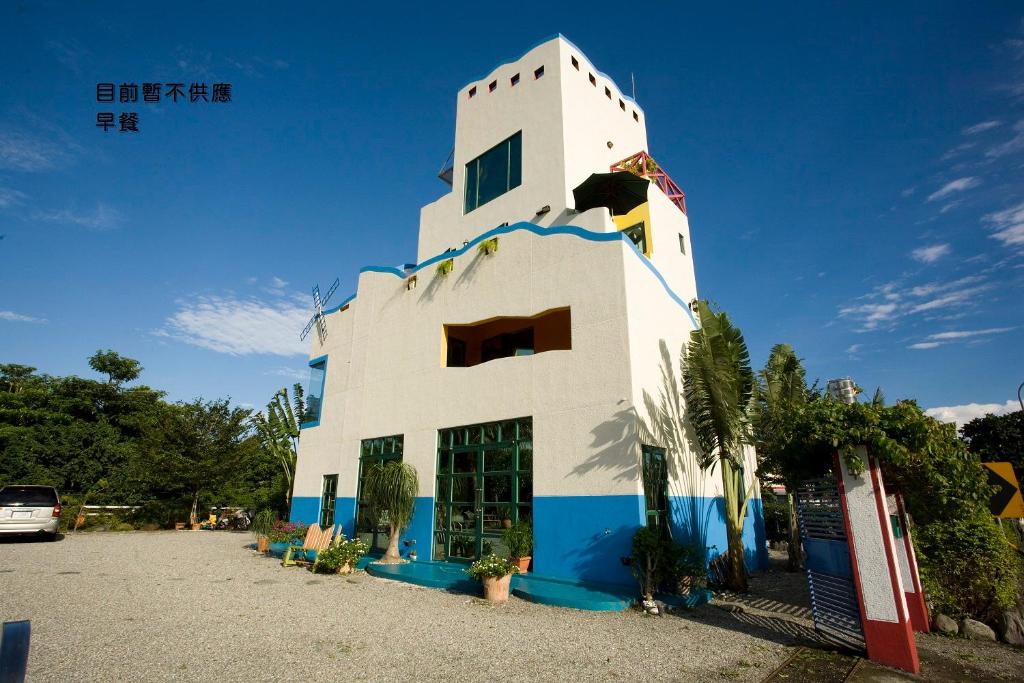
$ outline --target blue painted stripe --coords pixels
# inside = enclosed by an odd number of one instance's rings
[[[546,227],[523,221],[506,226],[499,226],[480,235],[458,249],[431,257],[411,269],[401,269],[389,266],[367,266],[360,269],[359,273],[372,272],[390,274],[403,279],[421,270],[441,261],[460,256],[487,239],[521,230],[525,230],[541,237],[556,235],[571,235],[591,242],[622,242],[628,245],[633,252],[656,278],[670,298],[685,311],[695,330],[699,326],[688,304],[671,289],[665,279],[649,259],[643,255],[632,241],[623,232],[597,232],[570,225]],[[325,311],[324,315],[336,312],[356,298],[354,293],[335,308]]]

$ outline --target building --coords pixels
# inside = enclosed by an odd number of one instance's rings
[[[369,463],[401,458],[417,467],[421,486],[413,521],[403,535],[403,554],[415,549],[419,560],[464,561],[501,548],[500,531],[512,520],[532,521],[535,540],[533,571],[546,576],[611,583],[633,582],[625,559],[635,530],[646,523],[666,525],[679,540],[707,538],[700,543],[726,550],[720,473],[699,471],[686,444],[658,442],[659,425],[652,425],[644,392],[656,404],[663,391],[663,368],[677,369],[679,351],[695,324],[688,302],[697,297],[690,232],[683,194],[648,155],[645,112],[563,36],[555,36],[458,91],[453,167],[441,175],[453,190],[421,209],[417,262],[403,267],[363,267],[356,293],[324,314],[325,336],[312,335],[310,405],[302,433],[291,513],[292,521],[338,523],[382,549],[386,543],[387,527],[377,527],[359,500],[361,474]],[[622,216],[604,207],[576,212],[573,190],[593,173],[605,173],[614,167],[648,175],[647,200]],[[762,512],[756,486],[745,535],[751,565],[766,563]]]

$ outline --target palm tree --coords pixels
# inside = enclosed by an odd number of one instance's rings
[[[728,568],[726,582],[729,588],[740,592],[747,589],[742,533],[749,500],[756,478],[752,476],[750,488],[744,488],[743,464],[745,447],[751,443],[749,415],[755,382],[745,341],[739,329],[733,326],[724,312],[714,313],[706,301],[700,300],[697,305],[700,327],[691,333],[684,366],[684,393],[702,468],[706,469],[717,464],[721,466],[728,545]]]
[[[768,361],[760,374],[758,388],[757,413],[755,424],[759,454],[767,456],[772,444],[777,443],[780,435],[774,434],[774,430],[785,429],[785,414],[797,406],[806,403],[808,396],[805,372],[800,361],[789,344],[777,344],[771,350]],[[796,511],[793,482],[785,482],[787,490],[788,528],[788,555],[787,570],[798,571],[802,568],[802,557],[800,551],[800,537]],[[777,472],[760,472],[761,476],[773,477]]]
[[[262,448],[277,457],[284,471],[286,481],[285,504],[290,507],[302,418],[306,411],[304,394],[301,384],[296,383],[293,387],[294,395],[290,402],[287,388],[281,388],[267,405],[266,414],[256,413],[251,419]]]
[[[383,563],[396,563],[401,562],[398,546],[400,532],[408,525],[412,517],[419,487],[417,471],[411,464],[393,460],[384,464],[378,463],[371,465],[367,471],[363,485],[366,497],[375,517],[389,522],[390,530],[388,547],[382,559]]]

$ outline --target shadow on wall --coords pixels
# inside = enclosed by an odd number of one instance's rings
[[[642,397],[646,419],[633,407],[618,411],[613,418],[592,429],[594,454],[572,470],[572,476],[584,476],[596,471],[612,473],[616,481],[638,481],[643,473],[637,441],[665,448],[669,473],[669,519],[673,538],[681,544],[694,546],[705,562],[727,550],[724,499],[720,496],[709,497],[706,491],[708,478],[716,473],[715,467],[702,468],[692,427],[685,413],[682,378],[684,353],[681,348],[678,362],[674,361],[665,340],[660,340],[660,384],[656,396],[644,391]],[[763,513],[758,498],[749,502],[743,535],[748,569],[765,568],[768,564]],[[637,527],[617,531],[631,539]]]

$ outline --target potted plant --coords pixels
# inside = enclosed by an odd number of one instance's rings
[[[269,549],[269,545],[268,534],[277,518],[271,509],[263,509],[256,514],[253,519],[250,526],[250,531],[254,536],[256,540],[257,551],[261,553],[266,553]]]
[[[454,262],[452,258],[449,258],[438,263],[435,272],[438,277],[443,277],[452,272],[454,266]]]
[[[466,571],[474,578],[480,581],[483,585],[485,599],[493,603],[502,603],[507,602],[512,574],[520,572],[518,568],[511,560],[493,555],[489,555],[473,563]]]
[[[283,556],[287,549],[295,540],[302,541],[305,535],[306,527],[279,520],[273,523],[267,534],[269,553],[276,557]]]
[[[365,555],[369,548],[367,543],[358,538],[350,540],[343,540],[319,552],[312,568],[313,572],[331,574],[335,573],[342,574],[351,573],[360,559]]]
[[[494,253],[498,250],[498,237],[494,236],[480,243],[478,247],[479,252],[486,256]]]
[[[526,522],[521,520],[503,532],[503,540],[508,548],[511,560],[516,564],[519,572],[527,572],[532,559],[533,539],[531,526]]]
[[[417,470],[408,463],[392,460],[385,464],[375,463],[367,471],[364,483],[366,498],[376,518],[388,520],[390,532],[388,546],[380,562],[386,564],[394,564],[403,562],[399,552],[398,544],[401,531],[409,524],[413,515],[416,497],[419,491]]]
[[[504,507],[499,511],[502,519],[501,520],[503,528],[507,529],[511,528],[513,524],[512,519],[512,511],[510,507]]]

